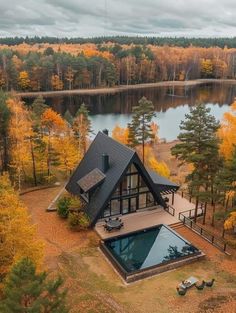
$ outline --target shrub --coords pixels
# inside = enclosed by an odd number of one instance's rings
[[[83,212],[70,212],[68,216],[68,224],[71,230],[83,230],[88,228],[89,226],[89,219],[87,215]]]
[[[67,218],[69,213],[69,208],[71,201],[72,200],[68,197],[64,197],[60,199],[59,200],[57,204],[57,212],[59,216],[63,218]]]

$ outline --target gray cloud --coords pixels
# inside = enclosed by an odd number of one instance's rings
[[[12,0],[0,0],[0,36],[38,36],[79,37],[111,35],[153,35],[162,36],[166,35],[171,36],[236,36],[236,20],[234,17],[236,13],[236,0],[125,0]]]

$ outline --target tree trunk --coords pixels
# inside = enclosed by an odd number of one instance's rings
[[[196,202],[195,209],[194,221],[196,224],[197,219],[198,207],[199,200],[197,196],[196,198]]]
[[[35,158],[33,146],[32,142],[32,138],[30,138],[31,155],[32,159],[32,165],[33,173],[34,185],[37,186],[37,183],[36,170]]]
[[[207,202],[205,202],[204,205],[204,210],[203,221],[203,225],[205,225],[206,219],[206,214],[207,206]]]
[[[215,215],[214,217],[215,213],[215,203],[213,203],[213,207],[212,218],[211,224],[213,228],[215,225]]]

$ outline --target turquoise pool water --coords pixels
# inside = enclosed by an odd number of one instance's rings
[[[119,264],[128,274],[136,271],[145,269],[173,261],[186,256],[190,256],[198,252],[199,250],[168,227],[164,225],[159,225],[157,227],[139,231],[129,234],[123,235],[119,237],[109,239],[104,242],[105,246]]]

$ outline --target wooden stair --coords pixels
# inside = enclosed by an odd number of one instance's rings
[[[182,222],[178,222],[171,224],[168,226],[174,230],[176,230],[183,227],[184,226]]]

